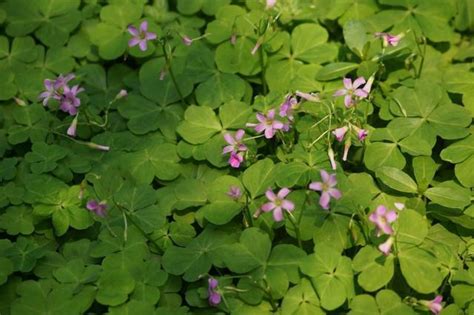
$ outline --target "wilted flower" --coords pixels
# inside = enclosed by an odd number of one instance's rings
[[[67,134],[72,137],[74,137],[76,136],[76,132],[78,119],[78,113],[74,118],[71,124],[67,130]]]
[[[91,148],[103,151],[109,151],[110,149],[110,147],[108,146],[96,144],[97,143],[88,142],[87,145]]]
[[[368,132],[368,131],[364,129],[360,129],[358,132],[358,139],[361,141],[365,140],[366,136],[367,138]]]
[[[339,90],[334,93],[334,96],[341,96],[345,95],[344,102],[345,106],[347,107],[351,107],[354,103],[354,95],[359,97],[362,98],[366,98],[368,95],[367,91],[364,90],[359,88],[360,86],[366,82],[364,78],[360,77],[353,81],[349,78],[344,78],[343,80],[344,88]]]
[[[148,32],[148,23],[147,21],[143,21],[140,25],[139,30],[135,27],[131,25],[128,28],[128,32],[133,36],[129,41],[128,43],[129,47],[133,47],[137,45],[138,45],[140,50],[142,51],[146,51],[147,49],[147,41],[156,39],[157,35],[156,34],[152,32]]]
[[[242,193],[241,189],[237,186],[230,186],[229,190],[226,195],[235,200],[239,199],[242,195]]]
[[[182,40],[183,44],[187,46],[191,46],[193,42],[193,39],[189,37],[186,35],[185,34],[182,38]]]
[[[259,133],[264,132],[265,138],[270,139],[274,136],[277,130],[281,130],[285,128],[285,126],[282,122],[275,120],[275,110],[271,108],[268,112],[266,116],[260,113],[256,114],[257,119],[260,123],[259,124],[251,123],[246,124],[247,127],[254,127],[255,131]]]
[[[378,249],[386,256],[388,256],[390,254],[392,245],[393,245],[394,239],[391,235],[386,241],[378,246]]]
[[[219,292],[216,290],[218,286],[218,282],[217,279],[210,277],[208,280],[208,300],[210,305],[215,306],[216,306],[221,303],[221,300],[222,298]]]
[[[376,224],[377,230],[377,237],[383,234],[392,235],[394,232],[392,228],[391,223],[397,219],[397,213],[394,211],[388,211],[386,207],[380,204],[375,211],[368,217],[370,221]]]
[[[295,93],[298,97],[302,97],[300,98],[307,100],[305,101],[318,102],[320,101],[320,98],[318,94],[314,93],[308,93],[302,92],[297,90]]]
[[[63,94],[60,100],[60,106],[59,108],[63,111],[68,113],[71,115],[76,115],[77,113],[77,108],[81,105],[81,101],[80,100],[77,96],[79,93],[84,91],[84,89],[80,87],[78,86],[80,85],[76,85],[71,88],[67,86],[64,87]]]
[[[234,45],[236,44],[237,36],[235,33],[233,33],[230,38],[230,42],[233,46]]]
[[[405,208],[405,204],[400,202],[395,202],[394,205],[398,210],[403,210]]]
[[[163,67],[160,71],[160,73],[159,80],[162,81],[163,81],[167,73],[166,67]]]
[[[128,94],[127,90],[123,89],[122,88],[116,96],[115,99],[118,100],[128,96]]]
[[[438,314],[442,311],[443,307],[441,303],[443,299],[442,295],[437,295],[433,300],[429,301],[428,300],[427,306],[433,314]]]
[[[383,40],[383,46],[385,47],[390,46],[394,47],[398,45],[403,35],[392,35],[388,33],[382,32],[378,32],[374,34],[376,37],[384,39]]]
[[[293,114],[294,110],[298,107],[298,102],[296,98],[291,95],[288,95],[285,99],[285,100],[280,106],[280,113],[279,113],[281,117],[288,117],[289,120],[292,121],[294,117]]]
[[[254,55],[255,55],[255,54],[260,47],[262,43],[260,38],[259,38],[256,43],[252,50],[251,49],[251,54]]]
[[[336,170],[337,166],[335,161],[334,152],[330,146],[328,149],[328,156],[330,161],[331,167],[334,170]]]
[[[265,212],[273,211],[273,217],[276,222],[283,221],[283,209],[289,212],[293,211],[295,207],[293,202],[284,198],[291,192],[288,188],[282,188],[276,195],[270,188],[266,192],[266,197],[270,201],[261,206],[261,210]]]
[[[347,160],[348,153],[351,146],[351,142],[350,138],[347,138],[345,142],[343,154],[342,160],[345,161]]]
[[[97,202],[96,200],[92,199],[87,202],[86,207],[89,210],[93,212],[97,215],[101,217],[105,217],[107,213],[107,209],[108,207],[105,201]]]
[[[319,201],[320,206],[325,210],[329,209],[329,205],[331,197],[335,199],[340,199],[342,195],[340,191],[334,187],[337,185],[336,174],[331,174],[331,175],[324,170],[321,170],[320,173],[322,180],[322,182],[313,182],[309,185],[309,189],[322,192]]]
[[[335,136],[337,141],[341,142],[344,138],[345,135],[348,130],[348,128],[347,126],[343,126],[343,127],[338,128],[332,131],[333,135]]]

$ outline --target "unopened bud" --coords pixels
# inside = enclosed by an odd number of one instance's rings
[[[86,144],[91,148],[103,151],[109,151],[110,149],[110,147],[108,146],[101,145],[94,143],[90,142]]]

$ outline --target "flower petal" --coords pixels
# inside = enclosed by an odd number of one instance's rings
[[[293,202],[289,200],[283,200],[281,205],[283,209],[284,209],[290,212],[294,210],[295,206]]]
[[[283,214],[282,209],[281,207],[277,207],[273,212],[273,217],[276,222],[279,222],[283,220]]]
[[[277,197],[274,192],[270,189],[268,189],[265,193],[266,196],[268,200],[272,201],[273,203],[277,198]]]
[[[144,21],[140,24],[140,31],[143,33],[147,32],[148,28],[148,23],[146,20]]]
[[[341,192],[340,191],[340,190],[333,188],[332,188],[328,190],[329,195],[335,199],[340,199],[342,196]]]
[[[322,192],[321,197],[320,195],[319,203],[322,208],[327,210],[328,208],[329,210],[330,195],[326,192]]]
[[[274,209],[275,209],[276,205],[272,202],[267,202],[269,203],[266,203],[261,206],[261,210],[265,212],[268,212]]]
[[[242,140],[243,137],[245,133],[246,132],[242,129],[240,129],[236,131],[235,135],[235,139],[238,141]]]
[[[286,187],[281,189],[280,190],[277,195],[279,199],[284,199],[291,191],[287,188]]]
[[[344,87],[348,90],[352,89],[352,80],[349,78],[344,78],[343,81]]]
[[[362,77],[358,77],[353,83],[353,89],[357,89],[357,88],[362,85],[367,81]]]

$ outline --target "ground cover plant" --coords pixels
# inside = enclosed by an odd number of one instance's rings
[[[474,170],[474,83],[473,60],[474,2],[467,0],[0,0],[0,314],[39,314],[283,314],[474,314]]]

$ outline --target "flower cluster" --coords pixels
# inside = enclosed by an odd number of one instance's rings
[[[221,294],[217,291],[218,287],[218,280],[214,278],[210,277],[208,280],[208,300],[210,305],[212,306],[216,306],[221,303],[222,298]]]
[[[383,243],[378,246],[379,250],[385,255],[389,255],[394,241],[394,231],[391,224],[396,221],[397,217],[397,213],[394,211],[388,211],[386,207],[380,204],[375,211],[369,216],[369,220],[376,225],[377,233],[377,237],[384,235],[389,235],[389,238]]]
[[[224,133],[224,138],[228,145],[223,148],[223,154],[227,154],[230,153],[229,163],[231,167],[235,168],[239,168],[244,159],[244,154],[247,150],[247,146],[241,142],[245,133],[244,129],[238,129],[233,137],[230,133]]]
[[[59,108],[63,111],[68,113],[71,115],[76,115],[78,111],[78,108],[81,104],[81,100],[76,96],[85,90],[77,84],[71,87],[67,84],[76,77],[74,74],[69,74],[65,76],[59,75],[55,80],[45,79],[44,82],[45,91],[42,92],[39,96],[39,98],[42,102],[44,106],[47,106],[52,99],[58,101],[60,105]]]

